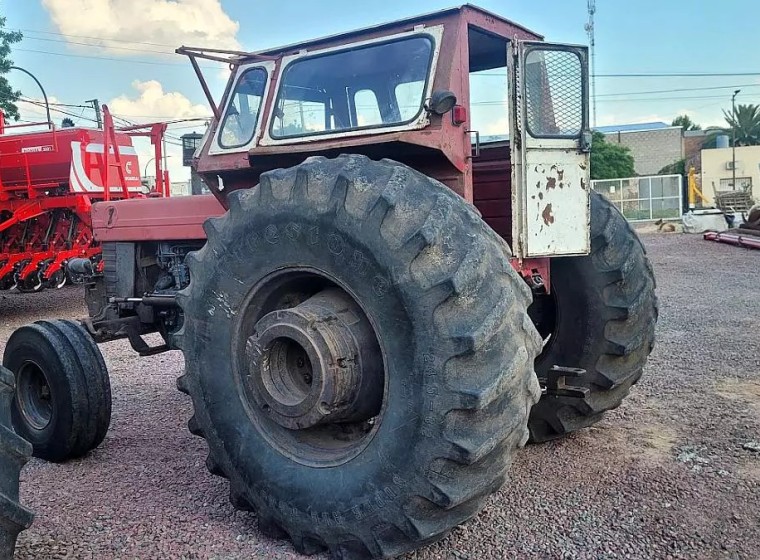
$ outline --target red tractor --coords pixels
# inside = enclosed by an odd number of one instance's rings
[[[45,321],[16,330],[5,349],[4,363],[16,376],[14,426],[39,456],[60,462],[98,444],[108,426],[108,377],[96,343],[126,336],[140,355],[181,349],[187,365],[176,385],[191,397],[195,410],[188,429],[207,440],[209,471],[229,479],[232,505],[255,512],[265,534],[290,538],[299,553],[328,550],[334,558],[380,558],[398,555],[436,540],[477,513],[505,480],[512,455],[529,440],[544,441],[589,426],[620,404],[640,375],[653,345],[657,308],[654,278],[641,243],[618,210],[590,190],[587,49],[548,43],[526,28],[470,5],[344,34],[255,53],[183,47],[202,83],[215,117],[193,162],[214,196],[102,202],[93,206],[94,233],[103,248],[103,272],[89,275],[86,298],[90,317],[81,322]],[[220,104],[213,102],[197,59],[228,62],[234,70]],[[491,125],[509,121],[509,137],[492,137]],[[159,331],[164,343],[150,346],[142,335]],[[472,101],[485,90],[495,102]]]
[[[149,136],[156,150],[157,180],[152,196],[168,196],[168,176],[162,168],[161,146],[166,124],[140,125],[116,131],[108,108],[103,106],[105,127],[101,129],[71,127],[56,129],[51,122],[7,125],[0,111],[0,290],[15,288],[23,292],[35,292],[47,287],[62,288],[69,279],[65,265],[74,258],[90,259],[94,268],[100,267],[101,245],[94,239],[90,212],[93,202],[144,197],[137,153],[132,144],[132,136]],[[21,128],[42,125],[48,125],[48,131],[18,132]]]

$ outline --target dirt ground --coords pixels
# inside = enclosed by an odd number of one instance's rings
[[[751,450],[760,440],[760,253],[679,234],[644,234],[644,240],[656,271],[661,308],[657,344],[642,381],[623,405],[595,427],[561,441],[527,447],[517,458],[510,480],[476,519],[458,528],[445,540],[410,555],[408,559],[611,558],[760,558],[760,452]],[[33,459],[22,473],[22,501],[37,513],[33,526],[19,536],[17,560],[66,558],[109,559],[202,559],[299,558],[287,541],[271,541],[257,532],[255,514],[236,512],[228,502],[227,482],[209,474],[204,465],[205,443],[189,434],[185,424],[191,413],[190,401],[173,385],[183,366],[178,352],[140,359],[121,341],[102,346],[111,375],[114,399],[112,427],[103,445],[84,459],[65,464],[48,464]],[[27,296],[5,292],[0,301],[0,344],[4,344],[15,327],[44,317],[83,317],[82,293],[77,287]]]

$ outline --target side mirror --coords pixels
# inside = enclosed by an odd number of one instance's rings
[[[426,110],[440,116],[444,115],[453,109],[457,102],[456,94],[448,90],[435,90],[427,101],[425,106]]]

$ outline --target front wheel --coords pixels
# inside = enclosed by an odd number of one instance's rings
[[[509,249],[462,199],[444,186],[398,163],[343,155],[335,159],[311,158],[295,168],[263,173],[259,187],[230,194],[230,212],[205,224],[209,243],[188,257],[192,283],[177,297],[186,317],[173,341],[184,351],[186,369],[177,386],[192,396],[195,412],[188,427],[208,441],[208,469],[229,479],[231,500],[237,508],[255,510],[262,530],[273,535],[288,535],[300,553],[328,550],[337,558],[378,558],[395,556],[440,538],[454,526],[474,516],[503,483],[513,451],[527,441],[527,414],[540,394],[533,367],[540,340],[525,311],[531,294],[508,263]]]
[[[536,371],[542,384],[547,383],[553,365],[584,369],[585,373],[578,377],[568,377],[565,382],[575,390],[554,392],[550,389],[530,413],[531,441],[543,441],[556,438],[599,422],[604,412],[619,406],[641,376],[645,362],[653,347],[658,310],[653,271],[640,240],[621,213],[607,199],[596,193],[591,193],[591,252],[588,256],[557,258],[551,261],[551,295],[536,295],[529,311],[544,341],[544,347],[536,362]]]
[[[102,443],[108,429],[111,415],[111,391],[105,362],[95,342],[82,326],[72,320],[37,321],[17,329],[10,337],[4,351],[3,365],[14,373],[16,387],[13,410],[13,421],[16,432],[32,444],[34,456],[58,463],[82,456]]]

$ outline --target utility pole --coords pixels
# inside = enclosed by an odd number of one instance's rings
[[[85,102],[92,104],[95,111],[97,124],[98,128],[101,129],[103,128],[103,124],[102,120],[101,109],[98,98],[89,100]]]
[[[594,18],[596,10],[596,0],[587,0],[588,20],[585,26],[585,29],[588,35],[590,48],[591,78],[591,91],[592,113],[592,128],[596,126],[596,93],[595,54]]]
[[[732,187],[735,192],[737,190],[736,185],[736,153],[735,149],[736,145],[736,128],[737,120],[735,103],[735,99],[738,94],[742,90],[736,89],[732,96]]]

